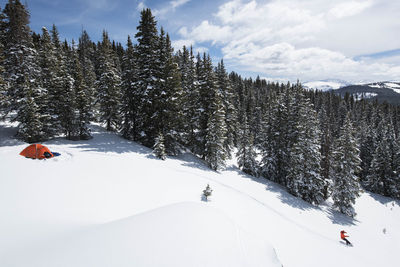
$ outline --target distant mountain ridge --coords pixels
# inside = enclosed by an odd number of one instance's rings
[[[303,86],[308,89],[312,90],[329,91],[338,89],[352,84],[345,81],[337,79],[326,79],[328,80],[311,81],[303,83]]]
[[[386,102],[391,104],[400,105],[400,81],[387,81],[370,83],[360,84],[352,84],[345,81],[339,80],[323,80],[319,81],[312,81],[303,83],[303,86],[307,89],[313,90],[328,91],[332,91],[343,96],[347,93],[351,94],[357,99],[368,99],[373,100],[377,99],[379,103],[380,102]]]
[[[342,96],[347,93],[351,94],[357,99],[363,99],[361,98],[374,100],[376,99],[380,102],[385,102],[396,105],[400,105],[400,82],[386,81],[388,82],[378,82],[366,84],[356,85],[351,85],[345,86],[334,91]]]

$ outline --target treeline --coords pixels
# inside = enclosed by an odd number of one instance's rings
[[[175,155],[184,149],[188,149],[203,159],[214,170],[222,169],[236,147],[240,168],[248,174],[267,178],[286,187],[290,193],[316,205],[331,197],[336,207],[343,213],[354,216],[353,204],[363,186],[370,191],[400,199],[400,155],[398,107],[364,101],[356,101],[349,94],[342,98],[332,93],[305,91],[300,84],[279,84],[259,79],[244,79],[235,73],[227,74],[222,60],[215,68],[208,54],[194,54],[192,49],[184,47],[174,54],[169,37],[162,28],[158,31],[156,22],[149,9],[143,10],[134,41],[129,36],[125,46],[110,40],[105,30],[101,42],[93,43],[84,30],[77,43],[60,40],[56,25],[49,31],[43,27],[41,34],[32,33],[29,27],[29,11],[17,0],[9,0],[0,16],[1,81],[1,112],[19,123],[17,136],[28,142],[38,142],[62,135],[69,139],[77,140],[91,138],[89,123],[93,121],[104,123],[107,130],[119,132],[124,138],[136,141],[153,148],[156,155],[163,160],[168,155]]]

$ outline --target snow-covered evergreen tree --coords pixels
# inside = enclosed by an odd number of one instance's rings
[[[290,156],[289,148],[293,145],[293,128],[296,123],[294,114],[290,117],[293,99],[289,85],[282,88],[282,92],[280,92],[276,95],[271,96],[271,104],[264,115],[263,120],[260,140],[262,140],[260,144],[258,145],[262,156],[260,169],[263,176],[284,186],[287,186],[287,171],[289,170]]]
[[[95,116],[96,110],[95,104],[96,89],[95,84],[96,80],[96,76],[94,64],[95,52],[93,46],[93,42],[91,41],[89,36],[85,30],[83,30],[81,35],[79,39],[78,48],[78,54],[81,65],[82,73],[84,81],[86,88],[85,93],[88,98],[87,102],[90,107],[91,115],[91,120]]]
[[[324,194],[325,182],[321,175],[321,169],[320,164],[321,160],[320,147],[320,131],[316,112],[312,109],[311,104],[306,98],[302,97],[302,93],[298,88],[296,94],[297,92],[295,107],[292,108],[294,109],[297,117],[294,127],[294,142],[290,150],[290,160],[287,178],[287,187],[289,192],[294,195],[301,198],[306,201],[313,204],[320,204],[324,199]]]
[[[198,125],[199,127],[196,132],[196,147],[194,151],[197,154],[201,155],[203,159],[205,159],[206,151],[207,135],[209,134],[208,130],[213,129],[209,127],[212,120],[210,117],[216,110],[215,104],[216,98],[217,95],[222,105],[222,96],[217,89],[216,78],[215,74],[213,70],[212,62],[210,56],[204,53],[202,58],[197,54],[196,71],[198,79],[199,88],[198,109]],[[222,110],[218,112],[222,112],[225,113],[225,110]],[[223,119],[225,123],[225,114]],[[224,137],[224,143],[226,138]],[[222,149],[224,150],[224,146]]]
[[[165,160],[167,155],[165,147],[165,142],[163,134],[160,132],[156,138],[155,143],[153,149],[154,149],[153,152],[159,159]]]
[[[59,67],[59,62],[57,56],[57,51],[52,41],[49,32],[44,26],[42,29],[42,35],[40,41],[40,47],[38,52],[39,60],[39,64],[41,68],[41,79],[44,95],[42,99],[41,107],[42,120],[43,130],[49,138],[50,137],[55,136],[60,130],[58,118],[59,113],[57,111],[59,102],[56,103],[52,102],[55,98],[60,96],[55,96],[57,87],[59,80],[58,74],[60,70]]]
[[[214,170],[219,170],[225,166],[225,161],[228,156],[224,146],[226,139],[226,134],[227,130],[225,122],[225,112],[220,92],[216,89],[214,97],[210,106],[210,111],[209,120],[207,126],[207,133],[205,139],[205,147],[204,158],[209,167]]]
[[[184,123],[183,118],[182,97],[183,95],[180,81],[181,81],[178,69],[178,66],[173,56],[173,50],[170,39],[167,33],[165,41],[165,63],[159,65],[163,67],[161,70],[161,78],[159,81],[159,85],[162,89],[161,94],[161,111],[163,114],[161,117],[163,122],[160,125],[165,137],[165,145],[167,153],[171,155],[175,155],[179,153],[180,144],[184,143],[181,137],[183,130],[183,125]],[[160,35],[160,40],[162,39]]]
[[[79,59],[78,54],[74,46],[72,48],[71,54],[72,58],[72,64],[71,73],[74,80],[75,100],[75,108],[77,133],[76,139],[77,138],[85,140],[92,138],[91,133],[89,126],[90,121],[93,117],[91,101],[92,92],[87,86],[83,77],[83,73],[81,63]]]
[[[56,94],[54,99],[59,115],[58,119],[61,125],[62,132],[64,133],[67,139],[78,139],[79,133],[78,125],[77,121],[76,102],[75,82],[70,72],[74,68],[71,61],[72,55],[72,51],[70,47],[67,42],[64,42],[61,49],[60,74],[59,72],[60,81],[57,87]]]
[[[141,130],[143,126],[143,119],[140,108],[140,94],[139,89],[137,85],[138,79],[138,73],[137,60],[134,48],[130,37],[128,36],[127,44],[127,48],[122,61],[122,75],[121,77],[122,81],[121,88],[123,93],[122,112],[123,119],[122,128],[122,133],[123,137],[135,141],[139,140],[140,128]]]
[[[319,123],[321,131],[321,135],[320,139],[321,145],[321,177],[325,180],[326,184],[324,191],[324,199],[328,198],[330,194],[329,189],[330,177],[329,172],[330,174],[330,165],[332,153],[332,147],[333,139],[331,126],[329,118],[331,110],[330,103],[330,94],[327,94],[327,99],[324,99],[325,105],[322,105],[319,111],[318,118],[319,116]]]
[[[199,96],[199,89],[197,77],[196,72],[196,63],[194,62],[194,58],[192,46],[189,51],[184,45],[182,52],[178,51],[179,63],[179,70],[181,75],[182,101],[181,101],[183,116],[182,114],[183,121],[184,119],[183,126],[184,127],[182,136],[185,144],[191,151],[196,152],[200,146],[197,139],[197,134],[199,127],[199,119],[201,111],[200,107]]]
[[[374,125],[376,118],[374,115],[371,119],[370,123],[367,118],[367,112],[365,112],[359,127],[360,145],[360,157],[362,161],[360,167],[361,165],[360,178],[364,185],[370,172],[371,163],[373,159],[373,155],[377,146],[377,134],[376,129]]]
[[[340,136],[334,141],[334,150],[332,154],[331,171],[330,175],[333,182],[332,185],[332,198],[334,202],[334,206],[341,212],[349,216],[354,217],[356,214],[353,207],[355,200],[359,195],[361,190],[359,180],[357,174],[361,170],[360,166],[361,160],[359,156],[359,145],[355,137],[354,129],[350,119],[350,115],[348,114],[342,127]]]
[[[211,196],[212,192],[213,191],[209,185],[208,183],[205,190],[203,190],[203,196],[206,202],[207,200],[208,202],[208,197]]]
[[[223,102],[225,110],[225,121],[227,128],[227,137],[224,146],[229,158],[234,145],[235,136],[237,131],[237,113],[233,105],[234,98],[230,81],[226,72],[223,60],[221,60],[216,69],[217,82],[217,86],[221,93],[223,97]]]
[[[16,120],[20,122],[18,128],[17,137],[29,143],[33,143],[43,141],[45,135],[42,131],[43,127],[41,120],[41,116],[39,108],[35,101],[35,97],[37,97],[37,90],[35,93],[35,87],[31,87],[28,80],[26,80],[24,85],[25,97],[21,100],[21,104]]]
[[[140,129],[141,141],[146,145],[151,146],[154,142],[156,132],[154,130],[152,116],[157,112],[157,108],[153,104],[153,99],[151,99],[152,92],[151,91],[156,89],[157,85],[157,74],[159,73],[158,46],[159,44],[155,18],[152,14],[150,9],[145,9],[141,11],[141,19],[137,28],[136,38],[138,43],[137,47],[138,63],[138,80],[137,84],[138,90],[137,90],[140,101],[139,109],[141,110],[143,118],[143,124]]]
[[[6,18],[3,28],[4,36],[2,37],[4,46],[4,74],[5,82],[9,85],[6,96],[9,102],[5,111],[7,113],[15,110],[17,115],[16,121],[19,118],[24,118],[25,114],[18,113],[25,113],[26,103],[30,103],[26,97],[27,92],[31,92],[31,96],[37,98],[31,100],[37,105],[37,109],[42,109],[39,105],[43,103],[43,93],[40,78],[40,68],[37,63],[38,59],[37,51],[35,50],[30,32],[29,23],[29,13],[25,6],[18,0],[9,0],[3,11]],[[41,135],[40,139],[45,139],[45,132],[39,131]],[[25,136],[23,133],[18,136]],[[21,123],[26,123],[21,121]]]
[[[106,129],[110,131],[116,130],[120,127],[121,89],[121,79],[120,74],[115,64],[113,51],[111,45],[107,32],[103,31],[103,39],[101,44],[100,59],[100,71],[101,71],[99,80],[97,81],[98,95],[98,101],[100,105],[100,111],[101,121],[106,124]]]
[[[375,193],[391,197],[399,197],[400,182],[398,170],[399,156],[400,151],[399,148],[398,140],[395,136],[392,123],[385,120],[383,120],[379,123],[378,130],[379,134],[378,143],[371,162],[370,170],[365,182],[366,189],[367,189]]]
[[[7,93],[8,91],[8,83],[5,82],[3,77],[4,73],[4,49],[5,29],[6,25],[5,21],[5,17],[0,8],[0,119],[4,113],[4,110],[6,110],[10,100]]]
[[[245,173],[254,176],[258,177],[258,164],[256,160],[257,154],[255,150],[254,138],[251,132],[250,133],[250,128],[246,116],[244,122],[241,129],[239,135],[238,148],[237,155],[236,153],[239,168]]]

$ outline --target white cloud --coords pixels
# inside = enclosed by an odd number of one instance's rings
[[[213,44],[218,43],[224,43],[230,40],[231,37],[233,33],[230,26],[219,26],[211,24],[210,24],[207,20],[202,22],[199,26],[195,28],[188,34],[186,35],[190,36],[197,41],[201,42],[212,41]],[[183,33],[188,30],[185,30],[181,29],[179,33]]]
[[[188,48],[195,45],[195,41],[191,40],[181,39],[180,40],[176,40],[172,41],[172,44],[171,44],[175,51],[181,50],[184,47],[182,46],[186,46]]]
[[[348,1],[350,2],[345,2],[341,3],[334,7],[329,11],[329,14],[337,18],[340,18],[352,16],[356,15],[362,12],[366,9],[372,6],[373,2],[374,1]]]
[[[400,45],[393,29],[386,26],[394,23],[400,27],[395,10],[400,11],[400,5],[388,0],[347,1],[343,0],[333,1],[310,0],[306,1],[296,0],[273,0],[268,2],[233,0],[220,6],[213,19],[204,20],[199,24],[191,28],[182,27],[179,31],[182,38],[194,41],[198,45],[209,42],[220,47],[224,57],[231,64],[244,70],[257,72],[273,77],[287,77],[291,79],[299,78],[304,80],[333,78],[344,79],[351,81],[360,80],[384,79],[400,75],[399,69],[396,65],[382,62],[352,60],[352,56],[398,48],[392,46]],[[371,32],[371,28],[380,30]]]
[[[142,10],[147,8],[147,7],[144,1],[141,1],[137,6],[136,10],[138,11],[142,11]]]
[[[275,77],[284,77],[293,81],[300,77],[303,80],[318,80],[327,78],[342,79],[353,81],[363,80],[368,81],[381,79],[383,76],[390,80],[395,79],[400,76],[400,67],[393,67],[389,64],[377,63],[368,63],[364,61],[356,61],[343,55],[343,54],[329,50],[316,47],[304,48],[297,49],[293,46],[287,43],[280,43],[265,47],[262,47],[252,44],[245,47],[225,47],[223,50],[226,60],[242,66],[244,70],[262,73],[266,73]]]
[[[194,50],[194,54],[200,53],[198,54],[208,53],[209,49],[207,47],[197,46],[199,47],[195,47]]]
[[[171,1],[164,7],[160,9],[155,9],[153,13],[156,16],[163,16],[170,12],[172,12],[179,7],[189,2],[191,0],[174,0],[172,1]]]
[[[174,9],[175,9],[185,4],[191,0],[174,0],[176,1],[171,1],[170,4],[173,10]]]

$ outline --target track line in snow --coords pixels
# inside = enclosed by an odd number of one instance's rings
[[[197,176],[205,180],[211,181],[222,186],[231,190],[247,198],[248,198],[272,212],[273,212],[279,216],[283,219],[291,223],[299,228],[317,236],[318,236],[333,243],[337,243],[337,240],[335,239],[330,238],[312,230],[306,226],[302,225],[273,208],[269,205],[253,196],[247,193],[233,187],[217,180],[206,176],[197,174],[192,172],[179,170],[175,168],[172,169],[177,172],[186,173]]]

